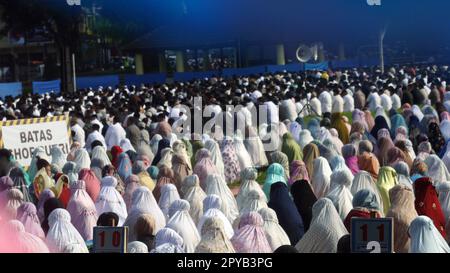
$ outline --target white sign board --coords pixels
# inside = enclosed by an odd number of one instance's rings
[[[351,249],[353,253],[393,253],[393,218],[360,218],[356,217],[351,219]]]
[[[51,148],[56,145],[60,147],[65,157],[69,153],[70,145],[70,128],[68,124],[68,116],[57,116],[53,117],[26,119],[0,122],[1,138],[1,146],[6,149],[10,150],[15,159],[23,166],[29,166],[32,158],[33,152],[37,147],[41,147],[44,149],[47,159],[51,161]]]
[[[126,249],[128,241],[128,227],[126,226],[124,227],[94,227],[94,232],[93,247],[94,253],[126,253]]]

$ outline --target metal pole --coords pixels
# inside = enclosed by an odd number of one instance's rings
[[[384,47],[383,42],[386,31],[386,28],[384,28],[381,32],[380,30],[379,43],[380,61],[381,74],[382,72],[384,75],[385,70],[384,63]]]
[[[72,57],[73,73],[73,84],[74,90],[72,91],[76,92],[77,91],[76,78],[76,70],[75,57],[75,53],[72,53]]]

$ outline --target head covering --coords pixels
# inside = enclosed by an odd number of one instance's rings
[[[180,235],[173,230],[169,228],[163,228],[157,232],[155,239],[155,249],[152,250],[151,253],[184,253],[183,248],[183,243],[184,245],[183,239]]]
[[[278,219],[281,226],[286,232],[292,244],[297,243],[304,234],[304,225],[301,216],[298,211],[294,203],[289,195],[288,189],[286,184],[282,182],[277,182],[272,184],[270,192],[270,200],[268,206],[273,209],[276,213]]]
[[[342,220],[344,220],[347,215],[353,207],[352,202],[353,197],[350,191],[350,189],[353,178],[350,171],[341,169],[333,172],[331,176],[331,181],[332,181],[330,193],[326,196],[332,200]]]
[[[227,183],[231,183],[239,179],[239,176],[241,169],[238,157],[232,140],[230,139],[225,138],[222,143],[222,157],[224,165],[225,177],[225,179]]]
[[[236,200],[233,194],[221,176],[217,174],[210,174],[207,178],[205,194],[209,195],[213,194],[219,196],[222,201],[221,211],[222,211],[230,222],[233,223],[236,218],[239,214],[239,210],[238,209]]]
[[[252,159],[245,146],[243,142],[242,137],[238,134],[234,136],[233,145],[234,145],[239,162],[241,170],[246,168],[248,167],[252,167],[253,165]]]
[[[60,146],[56,145],[55,145],[50,149],[51,159],[52,157],[51,164],[53,165],[57,165],[61,170],[66,162],[66,156],[63,152]]]
[[[302,148],[299,146],[290,133],[285,133],[283,136],[282,147],[281,151],[285,154],[287,155],[289,162],[291,162],[295,160],[302,160],[303,156]]]
[[[193,253],[195,250],[195,248],[200,241],[200,236],[197,230],[196,226],[191,217],[189,213],[190,209],[189,201],[179,199],[174,201],[171,205],[170,210],[169,209],[171,215],[166,227],[170,228],[177,232],[183,239],[184,243],[184,251],[187,253]]]
[[[180,198],[179,194],[175,185],[168,183],[170,184],[165,184],[161,189],[161,196],[159,199],[158,204],[166,219],[166,223],[169,219],[169,209],[171,205],[175,200],[179,200]]]
[[[270,200],[270,194],[271,186],[275,183],[280,182],[287,183],[285,177],[285,170],[282,165],[281,165],[277,163],[272,163],[269,167],[266,172],[266,178],[263,186],[263,190],[268,200]]]
[[[86,191],[89,195],[93,201],[97,200],[100,190],[100,182],[92,170],[88,169],[82,169],[79,173],[78,178],[86,183],[85,184]]]
[[[320,198],[314,205],[312,209],[313,218],[309,229],[295,247],[301,253],[336,253],[339,239],[348,233],[333,204],[332,201],[326,198]],[[322,238],[328,238],[325,240]]]
[[[267,239],[273,251],[279,247],[283,245],[291,245],[289,238],[286,233],[283,229],[279,224],[276,212],[270,208],[263,208],[259,210],[259,211],[264,221],[263,227]]]
[[[241,215],[238,231],[234,235],[231,241],[237,253],[271,253],[272,250],[267,240],[263,227],[264,222],[261,216],[258,212],[249,212]]]
[[[178,190],[180,191],[182,187],[183,182],[186,177],[192,174],[192,169],[190,166],[191,162],[189,157],[187,156],[187,152],[184,156],[185,150],[183,149],[184,152],[176,154],[173,155],[172,160],[172,168],[174,172],[175,184],[176,185]]]
[[[290,178],[289,177],[290,172],[289,169],[289,161],[287,155],[282,152],[278,151],[275,151],[270,154],[271,159],[271,163],[277,163],[283,166],[284,170],[284,174],[286,179]]]
[[[305,180],[297,180],[292,186],[290,190],[294,202],[300,215],[301,215],[303,224],[304,224],[305,233],[309,228],[312,217],[312,208],[313,204],[317,201],[317,199],[314,193],[310,184]]]
[[[49,253],[49,250],[45,243],[42,239],[35,235],[26,231],[25,227],[20,221],[16,220],[10,220],[10,221],[3,223],[0,232],[0,240],[3,242],[0,246],[0,253]]]
[[[443,211],[446,222],[446,226],[447,226],[449,218],[450,218],[450,182],[442,182],[438,184],[437,183],[436,190],[438,191],[438,195],[439,201]]]
[[[349,232],[351,232],[351,219],[355,217],[362,218],[373,218],[372,213],[375,213],[375,218],[380,218],[382,216],[380,206],[377,200],[377,196],[372,190],[368,189],[362,189],[356,193],[353,197],[353,201],[352,202],[353,208],[347,215],[344,221],[344,224]]]
[[[19,208],[17,210],[17,220],[19,220],[23,225],[25,229],[25,231],[38,237],[42,239],[45,239],[45,234],[41,227],[36,208],[33,203],[27,202],[21,204]]]
[[[203,201],[203,208],[204,212],[197,225],[198,232],[201,232],[203,226],[208,218],[218,217],[223,224],[225,233],[229,240],[234,234],[233,228],[230,222],[221,210],[222,205],[222,201],[219,196],[213,194],[207,196]]]
[[[129,226],[129,233],[130,241],[136,240],[136,235],[134,231],[134,227],[138,218],[143,214],[149,214],[153,216],[155,220],[155,228],[154,233],[158,232],[162,228],[164,227],[166,223],[164,215],[158,205],[150,190],[146,187],[141,186],[135,190],[132,197],[132,203],[130,211],[128,212],[128,216],[123,226]]]
[[[119,160],[119,155],[123,153],[123,151],[121,147],[119,146],[113,146],[111,149],[112,161],[112,165],[116,168],[118,168],[119,164],[118,158]]]
[[[330,188],[330,179],[332,172],[327,160],[323,157],[319,157],[314,160],[314,172],[311,179],[311,184],[316,197],[319,198],[325,197],[328,193]]]
[[[119,175],[122,180],[126,180],[132,173],[132,163],[127,153],[121,153],[118,158],[118,164],[117,171]]]
[[[433,221],[429,217],[425,216],[420,216],[412,221],[408,232],[411,238],[411,244],[410,253],[450,253],[450,248],[445,240],[433,224]]]
[[[147,245],[139,241],[134,241],[127,244],[127,253],[148,253],[148,249]]]
[[[19,207],[23,202],[23,195],[20,190],[13,188],[7,190],[6,195],[6,204],[4,208],[2,208],[2,218],[5,219],[9,219],[11,220],[16,219],[17,214],[17,210]]]
[[[367,172],[371,175],[374,180],[377,180],[379,175],[380,165],[378,160],[374,154],[366,152],[363,152],[362,154],[358,156],[358,165],[359,169]]]
[[[103,161],[104,165],[111,165],[111,162],[108,156],[104,147],[102,146],[97,146],[93,148],[91,155],[91,160],[96,159],[100,159]]]
[[[206,196],[205,192],[201,188],[199,184],[199,179],[197,175],[193,175],[186,177],[183,183],[184,187],[183,189],[184,195],[183,199],[189,202],[190,206],[189,212],[194,222],[194,223],[198,223],[199,220],[203,213],[203,201]]]
[[[161,195],[161,190],[164,185],[168,184],[172,184],[175,182],[174,178],[174,174],[171,168],[170,168],[166,166],[162,166],[159,171],[158,174],[157,183],[154,189],[153,190],[153,195],[158,203]]]
[[[358,160],[356,148],[353,144],[347,144],[343,146],[342,151],[342,155],[345,160],[345,162],[347,166],[354,176],[359,170],[358,164]]]
[[[393,187],[398,184],[398,180],[396,171],[391,167],[382,167],[380,170],[379,175],[377,181],[377,185],[383,204],[383,212],[385,215],[388,211],[390,206],[389,191]]]
[[[438,198],[436,190],[432,183],[431,178],[427,177],[423,177],[418,179],[414,182],[415,206],[418,215],[425,215],[431,218],[438,231],[441,233],[444,238],[446,238],[446,233],[445,228],[446,222],[445,217]]]
[[[96,208],[94,203],[86,191],[86,186],[84,180],[80,180],[71,185],[71,197],[68,204],[67,209],[71,216],[72,223],[81,235],[85,241],[92,240],[93,238],[93,227],[96,226],[97,220],[98,218]]]
[[[71,223],[71,218],[69,212],[63,209],[59,208],[52,211],[48,218],[49,226],[50,227],[46,237],[46,243],[52,253],[89,253],[83,238],[77,230]]]
[[[317,146],[313,143],[310,143],[304,147],[303,152],[303,159],[305,163],[306,167],[308,171],[309,176],[312,176],[314,172],[314,163],[313,165],[314,160],[320,156],[319,150]]]
[[[414,195],[413,191],[409,188],[403,185],[397,185],[390,190],[389,194],[391,203],[391,207],[385,217],[392,217],[394,221],[394,227],[395,225],[394,234],[395,238],[394,243],[394,248],[395,252],[400,253],[405,253],[409,251],[410,246],[408,232],[409,227],[411,222],[418,216],[414,206]]]
[[[235,251],[230,241],[225,233],[224,228],[223,222],[217,217],[212,217],[205,220],[204,224],[201,231],[201,240],[197,246],[196,245],[195,253],[234,253]]]
[[[310,181],[310,177],[308,173],[308,171],[304,162],[300,160],[296,160],[291,163],[290,170],[291,171],[290,176],[288,181],[290,186],[291,185],[298,180],[305,180],[309,182]]]
[[[75,157],[72,161],[76,164],[76,168],[75,171],[78,172],[83,169],[89,169],[91,164],[91,161],[88,152],[83,148],[79,148],[75,153]]]
[[[116,213],[119,217],[119,221],[118,225],[122,226],[125,221],[127,217],[127,209],[126,204],[122,196],[116,189],[117,183],[117,179],[111,176],[107,176],[102,179],[101,183],[101,187],[99,195],[95,203],[96,210],[98,215],[100,215],[106,212],[112,212]]]
[[[240,186],[239,191],[236,197],[236,201],[240,212],[245,208],[246,208],[250,205],[249,203],[250,199],[248,198],[251,191],[255,190],[259,192],[263,202],[267,202],[267,199],[259,184],[256,182],[257,174],[257,170],[254,168],[247,168],[241,171],[241,182]]]
[[[259,136],[255,127],[249,126],[247,127],[248,131],[248,136],[244,141],[245,146],[250,156],[253,163],[256,167],[265,166],[269,165],[268,164],[268,160],[265,151],[264,146]],[[207,144],[206,142],[205,146],[206,148]]]
[[[152,166],[156,166],[160,161],[162,158],[162,151],[166,148],[170,148],[170,141],[167,139],[160,139],[158,143],[158,149],[153,160],[152,165]]]
[[[211,159],[210,154],[208,150],[204,148],[202,148],[197,152],[196,156],[196,160],[197,162],[194,168],[194,172],[192,172],[198,176],[200,180],[200,184],[203,189],[206,189],[206,181],[209,174],[214,173],[218,173],[217,169]]]
[[[443,162],[438,156],[434,155],[429,155],[424,161],[425,163],[428,167],[428,176],[432,179],[434,184],[439,184],[437,183],[443,182],[450,181],[450,174],[447,168]]]

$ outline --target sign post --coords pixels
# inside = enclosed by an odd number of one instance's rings
[[[360,218],[356,217],[351,219],[351,253],[393,253],[393,218]]]
[[[128,227],[126,226],[124,227],[94,227],[94,231],[93,248],[94,253],[126,253],[126,251],[128,240]]]
[[[16,161],[25,167],[29,166],[32,158],[33,152],[37,147],[42,147],[44,150],[49,160],[51,160],[51,148],[54,146],[59,146],[62,150],[63,154],[66,155],[69,153],[70,145],[70,131],[69,116],[55,116],[53,117],[37,118],[16,120],[12,120],[0,122],[0,147],[10,150]]]

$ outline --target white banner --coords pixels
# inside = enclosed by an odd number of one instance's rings
[[[15,159],[22,165],[28,167],[30,164],[34,150],[38,147],[42,147],[45,151],[47,159],[51,161],[51,148],[56,145],[60,147],[65,155],[69,154],[70,144],[70,130],[68,124],[68,116],[56,116],[58,117],[53,117],[29,119],[0,122],[2,138],[1,139],[3,148],[10,150]]]

